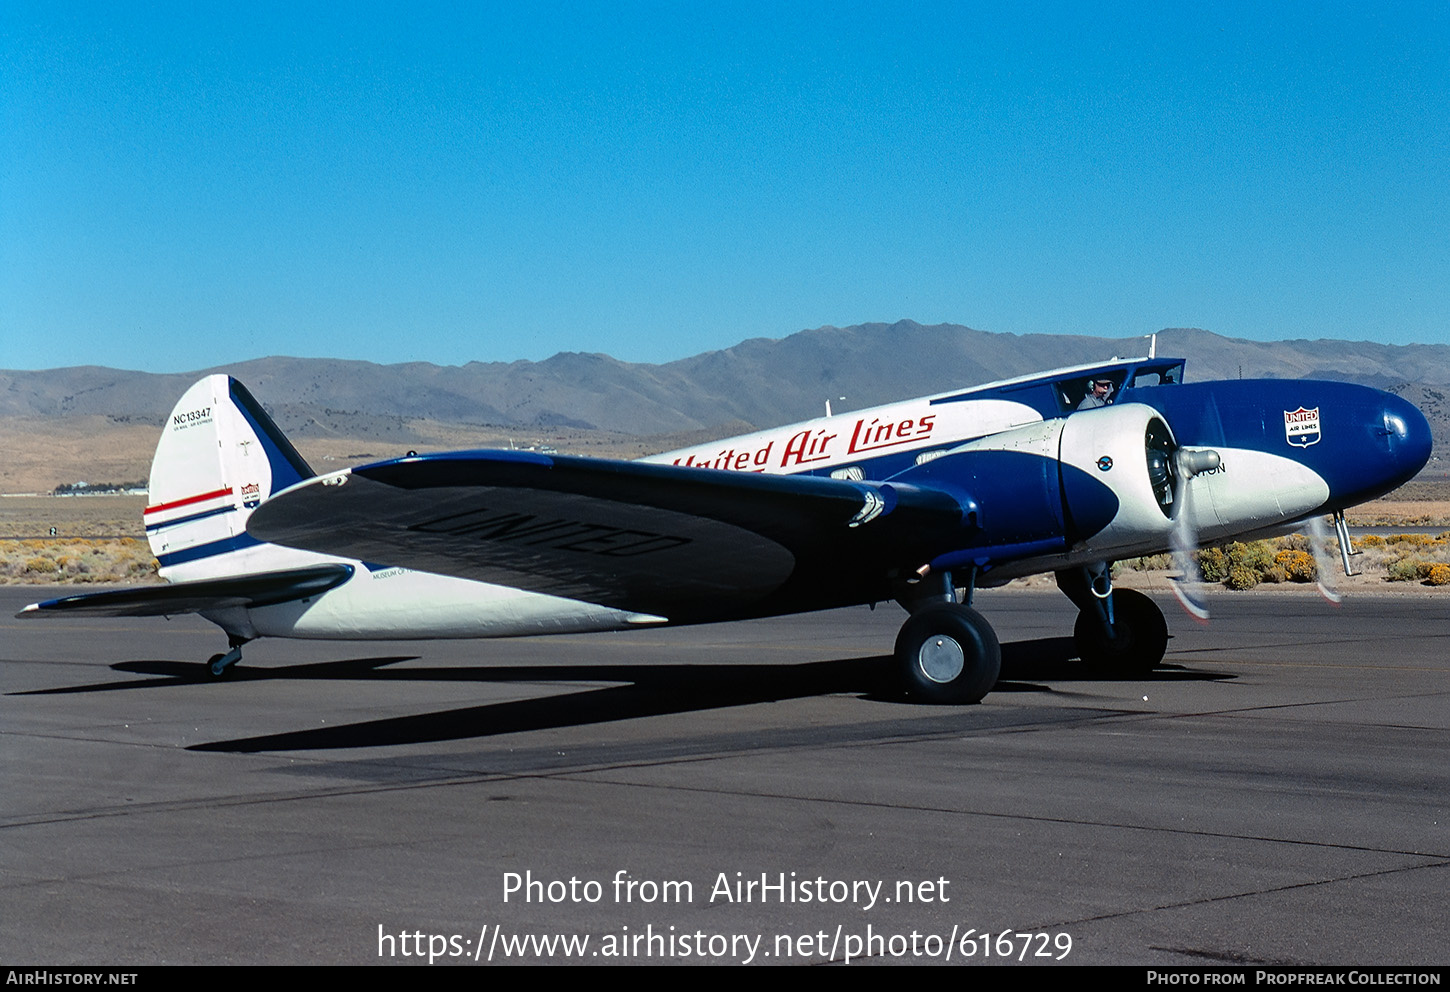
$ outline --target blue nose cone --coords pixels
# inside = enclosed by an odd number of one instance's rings
[[[1326,508],[1341,509],[1371,500],[1394,490],[1415,476],[1427,464],[1432,446],[1430,428],[1423,414],[1412,404],[1400,397],[1376,390],[1344,384],[1334,384],[1326,395],[1326,403],[1340,403],[1343,419],[1335,426],[1344,428],[1345,443],[1319,445],[1325,450],[1314,467],[1329,483],[1331,492]]]
[[[1428,462],[1433,445],[1429,423],[1417,407],[1402,398],[1391,394],[1384,394],[1383,398],[1381,431],[1384,441],[1386,460],[1383,466],[1387,476],[1384,492],[1388,492],[1414,477]]]

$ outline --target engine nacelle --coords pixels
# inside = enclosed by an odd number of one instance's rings
[[[1033,552],[1079,555],[1085,552],[1100,560],[1113,559],[1119,550],[1137,556],[1150,547],[1167,547],[1182,501],[1185,478],[1216,463],[1217,455],[1207,450],[1189,452],[1179,447],[1160,413],[1143,404],[1121,404],[1027,425],[965,443],[903,476],[903,480],[946,483],[970,493],[980,508],[980,531],[969,547],[940,559],[940,566],[988,560],[1007,551],[1014,558]]]
[[[1114,559],[1116,549],[1140,555],[1145,544],[1167,547],[1181,502],[1184,473],[1179,469],[1185,453],[1179,448],[1168,425],[1157,411],[1143,404],[1126,404],[1078,412],[1067,418],[1061,436],[1062,496],[1068,520],[1068,534],[1075,550],[1087,550],[1104,560]],[[1215,462],[1212,453],[1194,453],[1193,464]]]

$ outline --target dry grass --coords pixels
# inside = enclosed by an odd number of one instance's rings
[[[1436,501],[1413,501],[1382,499],[1345,512],[1350,526],[1361,527],[1377,526],[1400,527],[1424,526],[1429,527],[1450,527],[1450,500]]]
[[[101,415],[50,420],[33,418],[0,418],[0,450],[6,453],[0,461],[0,493],[50,492],[58,485],[80,481],[113,482],[146,478],[161,427],[116,423]]]
[[[1412,481],[1389,495],[1346,511],[1346,518],[1350,525],[1359,527],[1378,526],[1409,526],[1450,527],[1450,479],[1423,477]]]
[[[71,538],[62,540],[50,539],[10,540],[0,541],[0,584],[42,584],[46,585],[108,583],[137,584],[160,581],[156,574],[156,563],[146,542],[132,538],[110,539]]]
[[[0,538],[24,538],[117,537],[144,538],[142,514],[147,497],[124,495],[59,497],[43,496],[7,496],[0,499]],[[49,534],[52,527],[56,529],[55,535]]]

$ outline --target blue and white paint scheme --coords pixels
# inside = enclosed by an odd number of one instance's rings
[[[1250,380],[1184,384],[1182,359],[1143,358],[1081,366],[845,413],[627,462],[508,451],[471,451],[413,455],[317,476],[240,382],[210,375],[185,392],[164,428],[152,469],[145,530],[169,586],[118,590],[33,604],[20,616],[201,614],[226,631],[232,650],[211,660],[216,675],[235,663],[245,642],[261,636],[342,639],[496,637],[719,621],[895,600],[910,612],[897,643],[896,662],[907,694],[942,702],[978,701],[996,680],[1001,654],[991,626],[971,607],[973,589],[1049,571],[1081,611],[1075,635],[1083,659],[1137,671],[1157,665],[1167,645],[1166,621],[1146,596],[1110,587],[1111,561],[1167,551],[1184,532],[1206,542],[1288,530],[1390,491],[1415,475],[1430,457],[1430,430],[1419,410],[1392,394],[1342,382]],[[1110,405],[1088,408],[1092,382],[1111,383]]]

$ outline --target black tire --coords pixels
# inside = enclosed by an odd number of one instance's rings
[[[1098,617],[1086,611],[1079,612],[1074,631],[1074,639],[1081,660],[1089,666],[1115,676],[1130,677],[1145,675],[1160,664],[1166,652],[1168,643],[1168,629],[1162,610],[1146,595],[1131,589],[1121,589],[1112,593],[1117,638],[1109,640]]]
[[[206,675],[212,680],[219,680],[226,679],[232,671],[234,665],[229,665],[218,671],[214,666],[225,657],[225,654],[214,654],[205,664]]]
[[[964,606],[943,603],[926,609],[910,617],[902,627],[896,642],[895,655],[905,694],[913,700],[941,704],[962,704],[978,702],[993,688],[1000,674],[1001,658],[1000,645],[990,624],[976,611]]]

